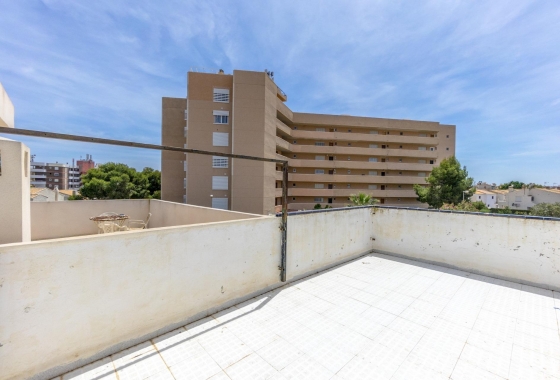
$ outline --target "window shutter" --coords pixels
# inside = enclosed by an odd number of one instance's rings
[[[212,190],[228,190],[228,176],[212,176]]]
[[[229,89],[221,89],[215,88],[213,91],[213,101],[216,102],[229,103]]]
[[[214,156],[212,158],[212,167],[215,168],[228,168],[228,157]]]
[[[228,210],[228,198],[212,198],[212,208]]]
[[[229,146],[229,133],[217,132],[213,132],[213,146]]]

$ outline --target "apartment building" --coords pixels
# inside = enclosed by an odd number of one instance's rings
[[[434,122],[292,112],[286,105],[287,95],[275,84],[272,73],[235,70],[233,74],[189,72],[187,78],[187,98],[162,98],[162,144],[222,152],[288,160],[290,169],[288,198],[290,210],[309,209],[316,205],[338,207],[347,205],[349,195],[361,192],[369,193],[386,205],[420,206],[413,189],[413,184],[425,184],[424,179],[441,160],[455,154],[455,126]],[[276,164],[235,159],[168,152],[162,152],[162,198],[166,200],[226,209],[263,214],[272,213],[281,202],[281,170]]]
[[[39,162],[31,161],[31,185],[35,187],[53,189],[56,187],[60,190],[67,190],[69,187],[69,167],[67,164],[57,163]]]

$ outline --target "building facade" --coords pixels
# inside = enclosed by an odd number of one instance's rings
[[[60,190],[67,190],[69,185],[69,165],[60,163],[52,163],[31,161],[31,185],[35,187],[53,189],[57,188]]]
[[[310,209],[316,205],[337,207],[346,206],[350,195],[361,192],[370,194],[386,205],[419,206],[412,185],[425,183],[424,179],[441,160],[455,154],[455,126],[434,122],[292,112],[286,105],[287,96],[274,82],[270,73],[234,70],[233,74],[188,72],[187,98],[162,98],[162,144],[189,148],[288,160],[289,166],[288,201],[290,210]],[[261,214],[274,213],[281,201],[281,168],[275,164],[236,159],[169,152],[162,152],[162,199],[172,201]]]

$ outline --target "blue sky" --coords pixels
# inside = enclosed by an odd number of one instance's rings
[[[16,127],[156,143],[160,143],[161,98],[186,96],[186,72],[192,67],[275,71],[276,82],[289,96],[288,106],[295,111],[437,121],[457,125],[457,156],[477,181],[503,182],[515,179],[527,182],[560,183],[560,6],[557,0],[543,1],[337,1],[118,1],[0,0],[0,79],[16,107]],[[118,161],[137,167],[160,167],[159,152],[27,138],[23,138],[40,160],[67,162],[89,153],[99,162]]]

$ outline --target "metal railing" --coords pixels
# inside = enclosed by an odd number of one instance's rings
[[[287,219],[288,213],[287,194],[288,172],[288,161],[279,159],[267,158],[252,156],[217,152],[177,147],[126,141],[84,136],[32,130],[0,127],[0,133],[25,136],[75,141],[127,147],[139,148],[163,151],[170,151],[233,158],[282,164],[282,170],[283,174],[282,183],[282,220],[280,228],[281,232],[281,281],[286,282],[287,254]]]

